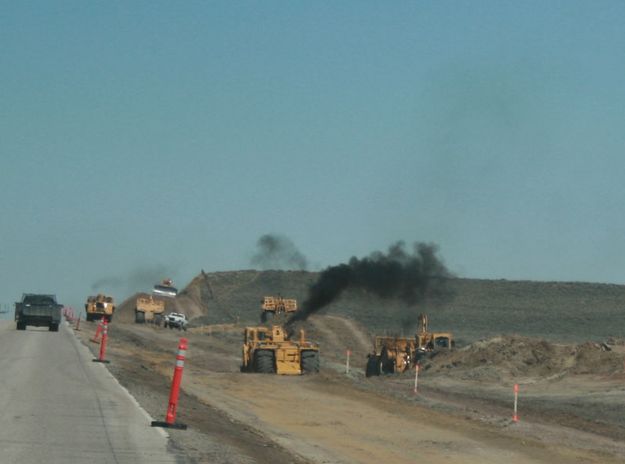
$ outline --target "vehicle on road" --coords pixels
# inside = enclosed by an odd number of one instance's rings
[[[51,294],[29,294],[23,294],[21,302],[15,302],[15,318],[17,330],[25,330],[27,326],[34,326],[38,327],[47,326],[49,331],[57,332],[61,321],[61,310],[63,305],[57,303],[56,296]]]
[[[186,331],[187,329],[188,321],[186,315],[179,313],[173,312],[166,315],[164,319],[164,327],[169,327],[170,329],[177,328],[178,330],[182,330]]]

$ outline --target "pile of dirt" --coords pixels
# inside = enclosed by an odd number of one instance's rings
[[[506,382],[512,379],[527,378],[547,379],[560,377],[569,374],[590,374],[607,375],[623,371],[624,356],[621,352],[613,351],[606,343],[587,342],[580,344],[557,344],[541,339],[519,336],[499,336],[485,340],[481,340],[455,351],[438,353],[423,364],[423,368],[433,373],[442,373],[465,380]]]
[[[575,363],[572,372],[578,374],[594,374],[609,375],[618,372],[623,372],[624,362],[625,357],[621,349],[617,351],[612,347],[606,343],[586,342],[575,347]]]

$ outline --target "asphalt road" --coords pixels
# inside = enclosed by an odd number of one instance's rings
[[[150,427],[151,418],[119,384],[103,364],[92,362],[93,357],[64,323],[56,334],[44,328],[27,327],[27,331],[16,331],[14,321],[0,321],[0,447],[0,462],[4,464],[67,463],[111,464],[134,463],[186,463],[186,458],[172,450],[168,443],[167,434],[161,429]]]

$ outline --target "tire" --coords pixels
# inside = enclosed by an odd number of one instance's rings
[[[311,374],[319,372],[320,363],[319,356],[319,351],[303,351],[301,354],[301,364],[302,374]]]
[[[16,329],[19,330],[24,330],[26,329],[26,325],[25,323],[17,322],[17,326]]]
[[[256,350],[254,354],[254,368],[255,372],[263,373],[268,374],[272,374],[276,373],[275,359],[274,352],[267,350]]]
[[[138,323],[145,323],[145,313],[138,311],[136,311],[135,316],[135,322]]]
[[[54,323],[49,325],[49,331],[54,332],[58,332],[59,326],[58,324]]]
[[[113,317],[112,313],[111,315],[106,316],[108,321],[108,323],[112,322]]]
[[[374,354],[368,356],[368,358],[365,371],[366,377],[379,376],[381,372],[380,360],[378,356]]]
[[[379,358],[379,362],[381,373],[388,374],[393,374],[395,371],[395,365],[394,360],[388,354],[386,350],[384,350]]]
[[[93,321],[93,317],[92,314],[88,313],[86,315],[86,321],[89,322]]]

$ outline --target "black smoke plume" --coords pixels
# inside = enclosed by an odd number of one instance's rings
[[[121,292],[125,294],[138,291],[150,291],[153,286],[165,278],[168,278],[172,276],[171,270],[162,265],[155,265],[152,267],[144,267],[133,269],[126,274],[114,275],[103,277],[94,282],[91,286],[92,292],[101,291],[108,291]]]
[[[284,236],[273,234],[265,234],[257,240],[257,253],[252,257],[251,262],[253,266],[257,266],[264,270],[272,269],[275,270],[306,270],[308,266],[307,258],[299,251],[291,240]]]
[[[443,283],[451,274],[437,255],[438,248],[434,244],[414,243],[412,252],[407,252],[403,242],[398,242],[390,247],[387,253],[376,252],[365,258],[352,257],[347,263],[329,267],[321,273],[318,279],[309,289],[309,293],[300,310],[291,317],[288,324],[304,320],[338,298],[346,289],[363,289],[385,299],[399,299],[410,305],[414,305],[429,295],[443,292]]]

